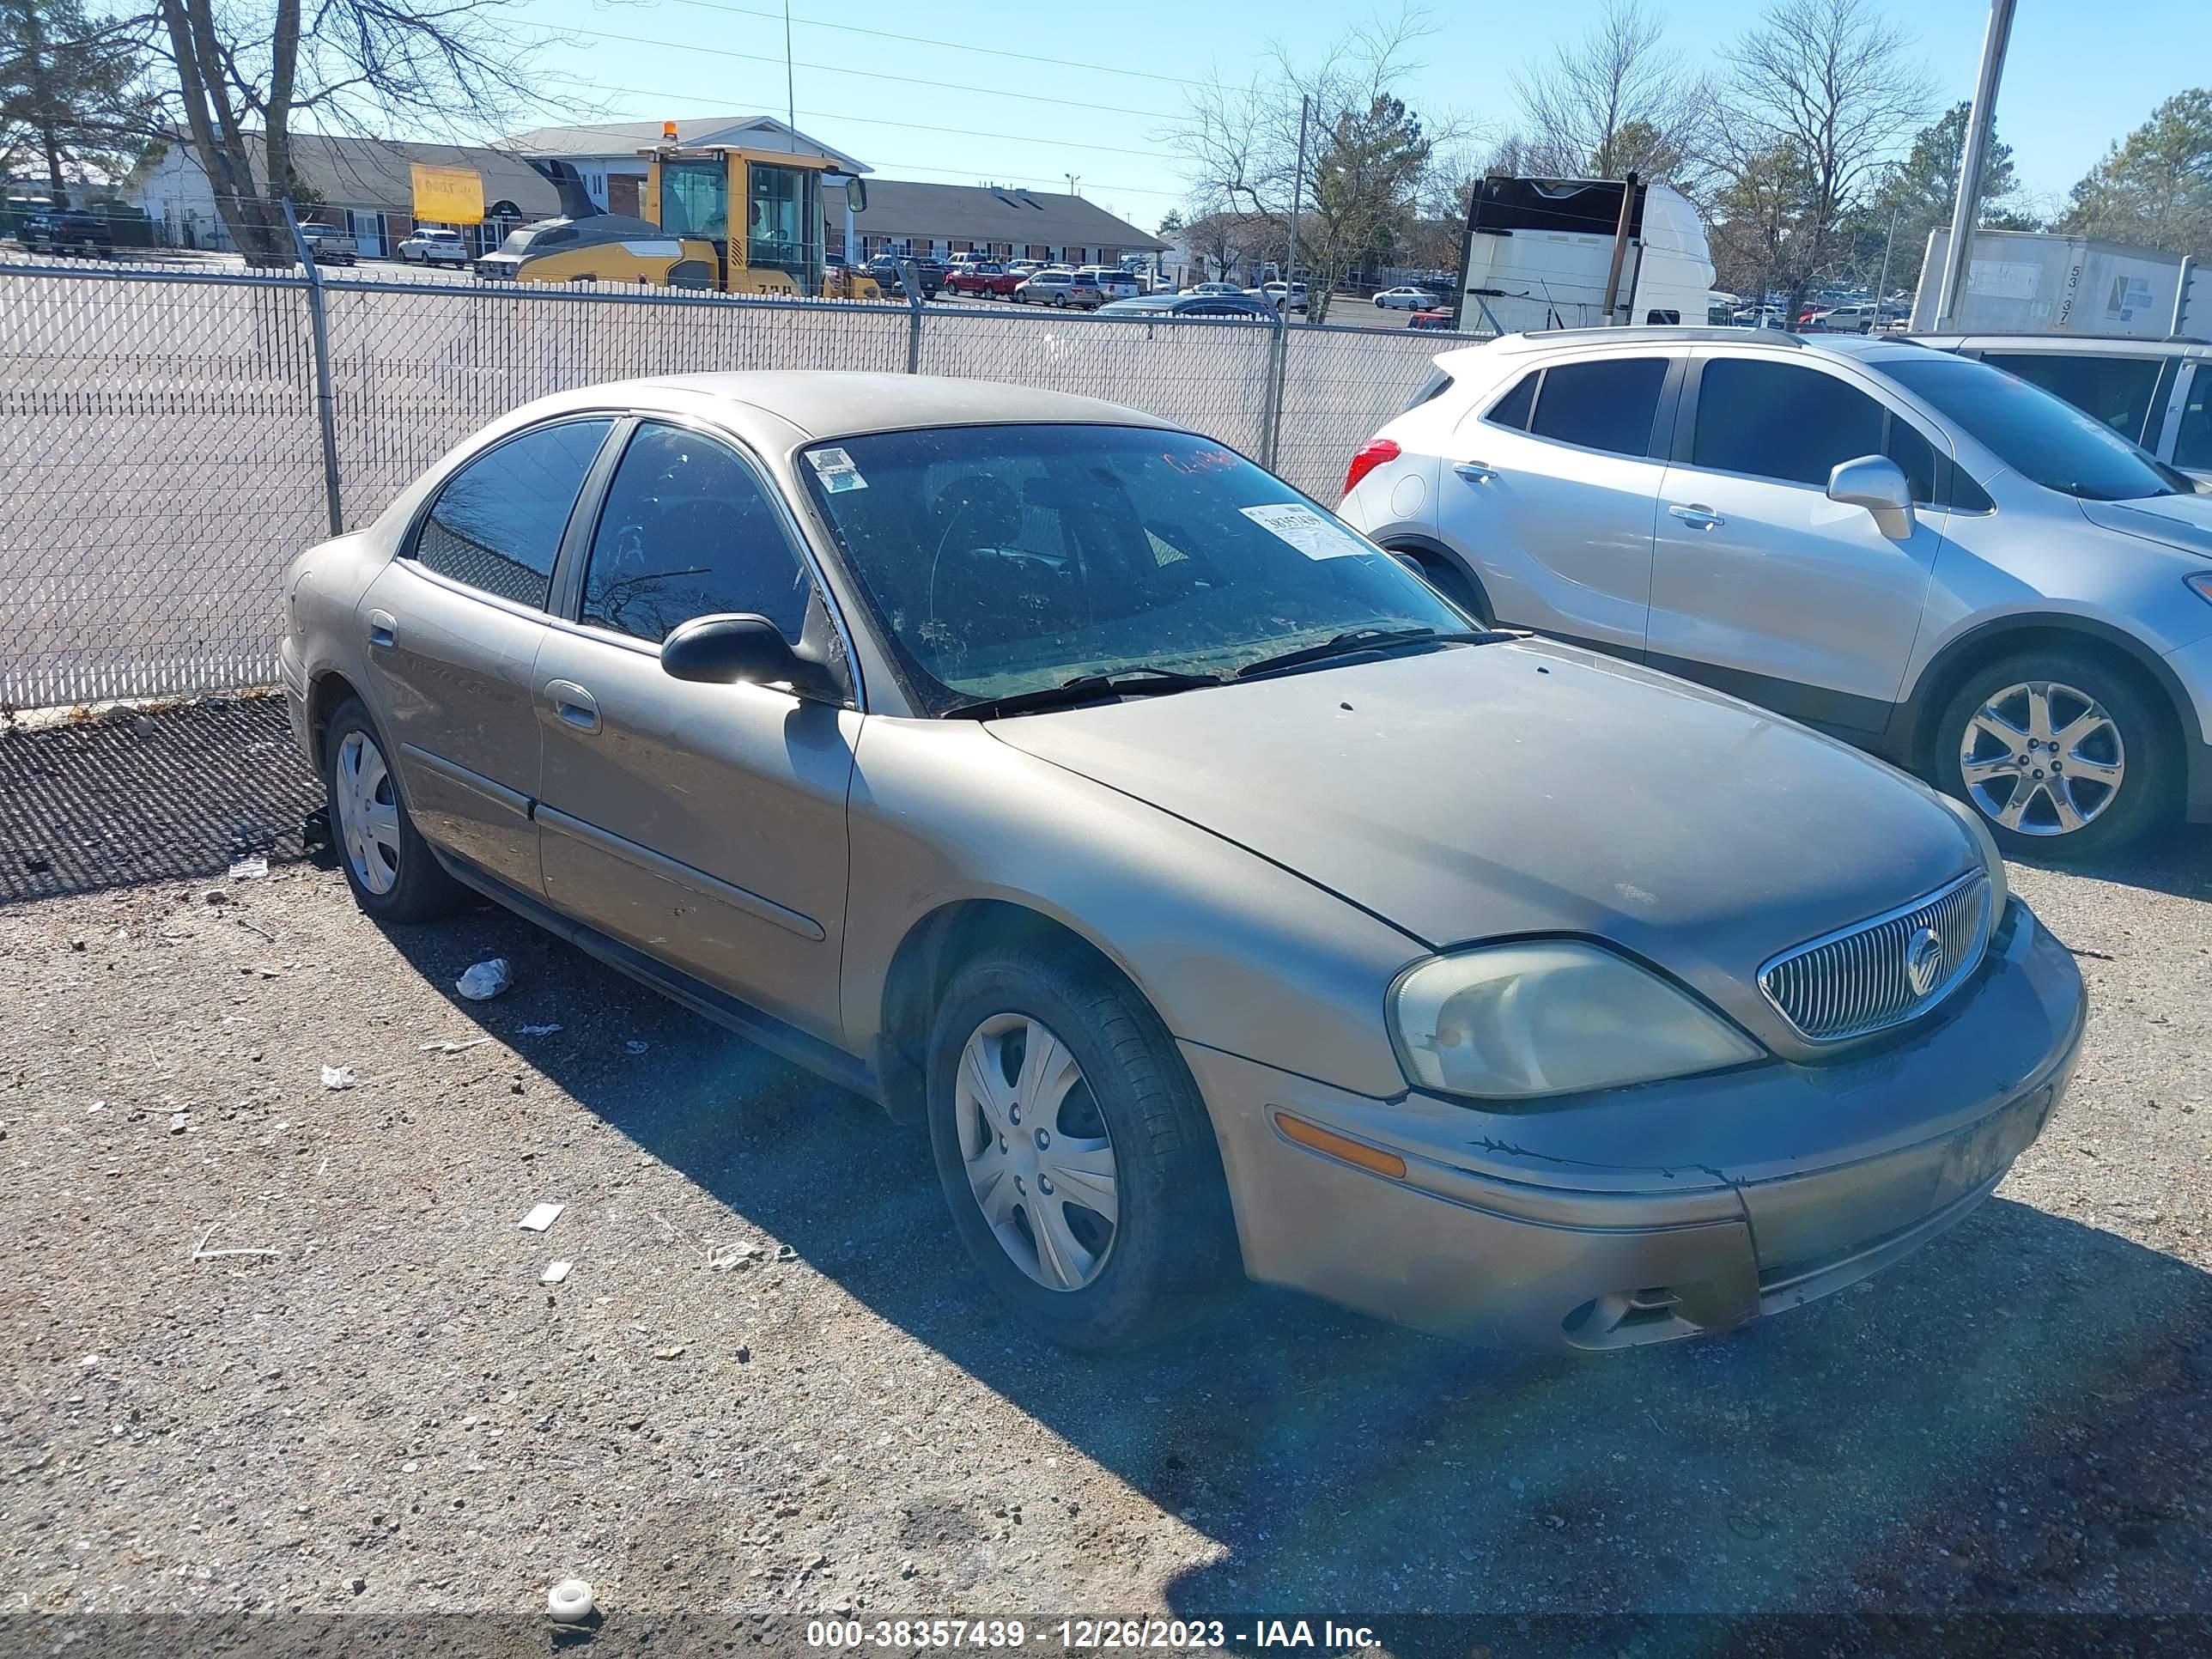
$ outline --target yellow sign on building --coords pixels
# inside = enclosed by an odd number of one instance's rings
[[[481,175],[474,169],[437,167],[410,163],[414,218],[418,222],[457,225],[482,223],[484,206]]]

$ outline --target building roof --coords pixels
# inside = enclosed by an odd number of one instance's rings
[[[544,127],[516,134],[503,141],[502,148],[527,156],[629,158],[660,143],[664,126],[659,119]],[[759,149],[797,149],[834,161],[850,172],[863,173],[872,171],[865,164],[769,115],[759,114],[689,118],[676,121],[678,142],[686,148],[714,144]]]
[[[562,210],[555,188],[517,155],[483,147],[393,141],[296,131],[292,136],[293,170],[307,193],[332,207],[409,210],[413,201],[410,164],[471,169],[480,175],[486,209],[501,201],[512,202],[525,218],[550,216]],[[245,136],[250,158],[258,178],[266,178],[266,160],[260,133]],[[183,133],[173,133],[169,142],[180,153],[196,160],[198,155]]]
[[[975,241],[1118,248],[1126,251],[1164,249],[1169,244],[1129,224],[1080,196],[1000,188],[935,184],[878,177],[868,181],[868,209],[856,220],[855,229],[868,236],[943,238]]]

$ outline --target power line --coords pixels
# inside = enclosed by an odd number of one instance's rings
[[[1163,112],[1091,103],[850,68],[835,64],[798,62],[791,65],[817,71],[858,76],[949,90],[1162,120],[1176,118]],[[783,64],[783,58],[634,35],[562,26],[556,33],[610,41],[650,46],[674,51],[704,53],[759,63]]]
[[[1150,80],[1193,88],[1204,84],[1186,78],[934,39],[914,36],[848,25],[794,18],[796,26],[819,28],[1024,61]],[[717,11],[780,21],[782,14],[723,3],[719,0],[675,0],[678,3]]]

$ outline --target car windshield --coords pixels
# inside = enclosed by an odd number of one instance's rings
[[[2123,501],[2189,493],[2188,482],[2096,419],[2047,392],[1986,364],[1933,351],[1881,365],[1885,373],[1964,428],[2005,464],[2034,483],[2084,501]]]
[[[536,227],[524,227],[513,231],[501,243],[498,251],[502,253],[518,254],[527,249],[538,234]]]
[[[1403,566],[1267,473],[1214,441],[1180,432],[1107,426],[999,425],[882,433],[807,449],[801,474],[928,712],[1058,686],[1076,677],[1162,669],[1217,676],[1358,629],[1464,631],[1469,623]]]

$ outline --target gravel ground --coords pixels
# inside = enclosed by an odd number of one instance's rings
[[[336,870],[301,855],[296,825],[316,790],[289,757],[273,705],[241,703],[0,738],[0,1231],[10,1258],[0,1330],[0,1607],[82,1612],[530,1610],[571,1572],[614,1609],[986,1614],[1068,1608],[1206,1617],[1279,1606],[1361,1611],[2211,1611],[2212,1266],[2209,837],[2180,836],[2105,878],[2018,868],[2016,885],[2081,957],[2096,1006],[2078,1079],[2054,1126],[1972,1219],[1866,1286],[1727,1339],[1567,1362],[1466,1352],[1279,1293],[1250,1292],[1218,1329],[1109,1364],[1072,1359],[1003,1324],[957,1252],[921,1138],[489,908],[430,927],[386,933],[357,914]],[[515,989],[484,1006],[453,994],[461,969],[496,954],[514,963]],[[265,879],[229,878],[234,850],[269,850]],[[543,1235],[516,1224],[541,1200],[568,1206]]]

